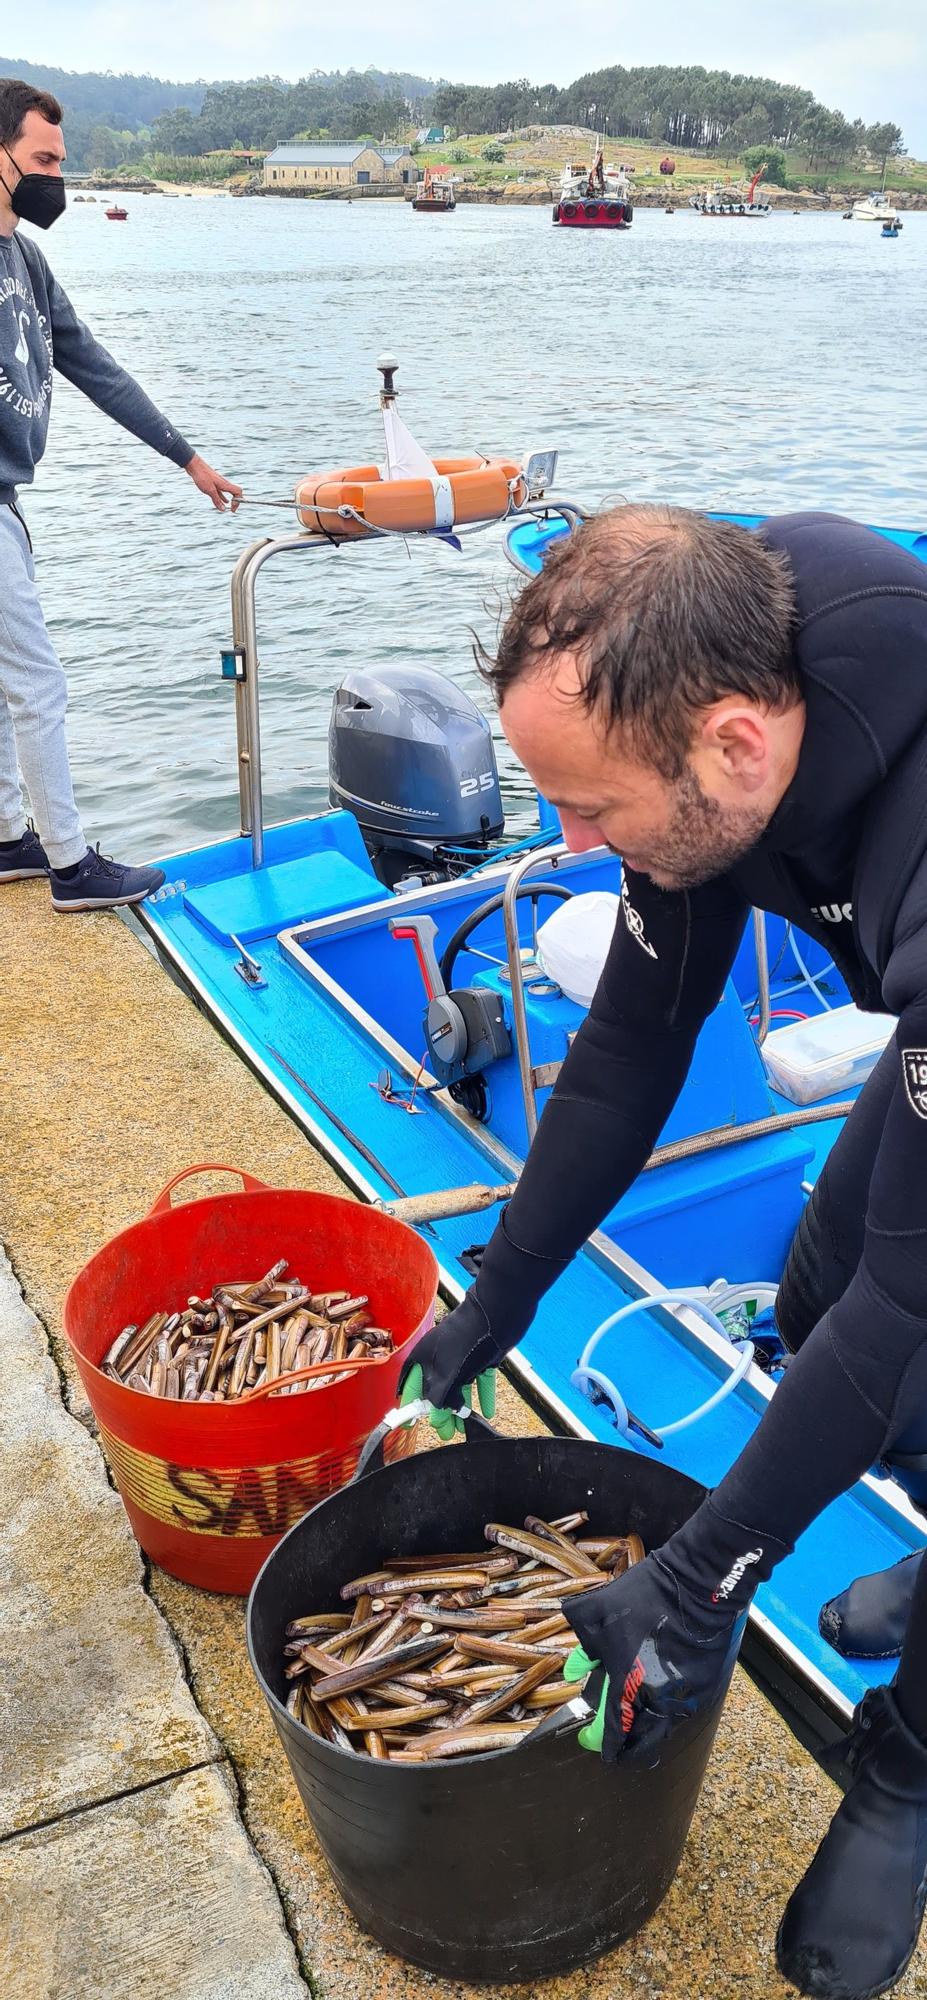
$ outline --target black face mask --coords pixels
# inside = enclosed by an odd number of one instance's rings
[[[9,194],[14,213],[20,218],[45,231],[64,213],[66,205],[66,190],[61,176],[36,173],[21,174],[13,190],[9,189],[4,179],[3,184]],[[2,149],[15,167],[15,160],[4,145]]]

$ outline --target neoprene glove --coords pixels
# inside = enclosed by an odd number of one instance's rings
[[[505,1210],[485,1251],[477,1280],[461,1302],[450,1314],[424,1334],[411,1350],[400,1376],[400,1401],[412,1400],[413,1369],[421,1369],[421,1394],[443,1415],[448,1412],[449,1429],[435,1425],[443,1436],[455,1427],[454,1414],[468,1397],[468,1388],[495,1368],[528,1329],[541,1296],[569,1260],[542,1258],[521,1250],[508,1236]],[[487,1403],[491,1393],[485,1379],[480,1385],[480,1403],[485,1416],[493,1414]]]
[[[789,1548],[768,1534],[761,1537],[720,1515],[709,1498],[683,1528],[659,1549],[610,1584],[565,1601],[563,1609],[581,1644],[565,1662],[565,1678],[578,1681],[599,1661],[607,1674],[597,1717],[580,1734],[583,1747],[601,1749],[604,1761],[612,1763],[628,1748],[631,1754],[654,1757],[676,1724],[718,1701],[725,1691],[743,1633],[748,1605],[757,1587]]]
[[[485,1316],[472,1289],[458,1307],[428,1331],[414,1347],[400,1377],[400,1402],[414,1400],[414,1392],[434,1405],[435,1410],[452,1418],[464,1401],[470,1386],[477,1378],[486,1378],[502,1358],[504,1352],[491,1337]],[[487,1417],[493,1414],[481,1391],[480,1406]]]

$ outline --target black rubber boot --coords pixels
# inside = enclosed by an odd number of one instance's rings
[[[858,1578],[840,1594],[824,1604],[819,1615],[819,1630],[826,1641],[843,1657],[886,1659],[899,1655],[903,1644],[922,1555],[918,1551],[886,1570]]]
[[[869,2000],[888,1991],[907,1968],[917,1940],[927,1891],[927,1747],[903,1721],[891,1688],[870,1690],[857,1710],[846,1753],[854,1778],[809,1869],[788,1902],[776,1939],[777,1963],[784,1978],[813,2000]]]

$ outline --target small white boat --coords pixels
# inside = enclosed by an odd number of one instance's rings
[[[897,221],[897,212],[883,192],[873,192],[853,203],[851,219],[859,221],[873,221],[881,223],[893,223]]]

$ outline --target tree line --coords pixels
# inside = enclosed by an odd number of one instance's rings
[[[422,79],[379,72],[348,72],[343,75],[318,74],[288,86],[271,77],[252,82],[208,86],[201,109],[196,115],[184,107],[166,113],[154,124],[154,144],[161,151],[191,156],[239,147],[261,151],[295,138],[324,136],[341,143],[368,133],[375,137],[404,139],[417,107],[424,105],[433,87]]]
[[[314,72],[293,85],[272,75],[244,82],[176,84],[148,76],[78,73],[0,57],[0,73],[18,75],[54,92],[64,103],[69,162],[75,169],[106,170],[153,153],[194,158],[218,151],[265,150],[294,139],[405,139],[410,124],[435,121],[463,134],[500,135],[534,125],[579,125],[605,131],[610,138],[640,138],[658,145],[731,155],[759,145],[803,152],[812,168],[839,165],[865,148],[882,163],[904,151],[901,129],[888,121],[869,126],[821,105],[808,90],[771,80],[694,67],[611,67],[587,73],[564,88],[521,80],[486,87],[433,82],[408,72],[377,71]]]
[[[120,164],[131,164],[150,152],[197,157],[216,150],[267,149],[298,136],[323,134],[336,141],[348,140],[369,132],[378,137],[405,137],[411,119],[426,117],[436,85],[412,73],[379,71],[315,72],[295,84],[270,76],[243,82],[176,84],[149,76],[96,72],[78,73],[13,58],[0,58],[0,75],[18,76],[54,93],[64,106],[69,165],[76,171],[105,171]]]
[[[503,133],[532,125],[578,124],[623,137],[705,152],[738,153],[758,143],[808,153],[810,164],[836,164],[865,148],[881,160],[904,151],[900,127],[888,122],[871,126],[819,104],[810,91],[771,80],[694,67],[613,67],[585,74],[562,90],[552,84],[538,86],[523,80],[488,87],[451,84],[437,87],[432,108],[434,120],[452,125],[458,133]]]
[[[19,78],[51,93],[62,103],[65,113],[69,164],[79,171],[90,163],[87,157],[96,137],[98,148],[104,134],[111,134],[111,141],[103,146],[118,159],[135,145],[140,134],[148,134],[155,119],[184,105],[193,115],[201,108],[208,87],[203,81],[183,85],[144,74],[101,72],[76,72],[49,65],[32,63],[18,57],[0,58],[0,75]]]

